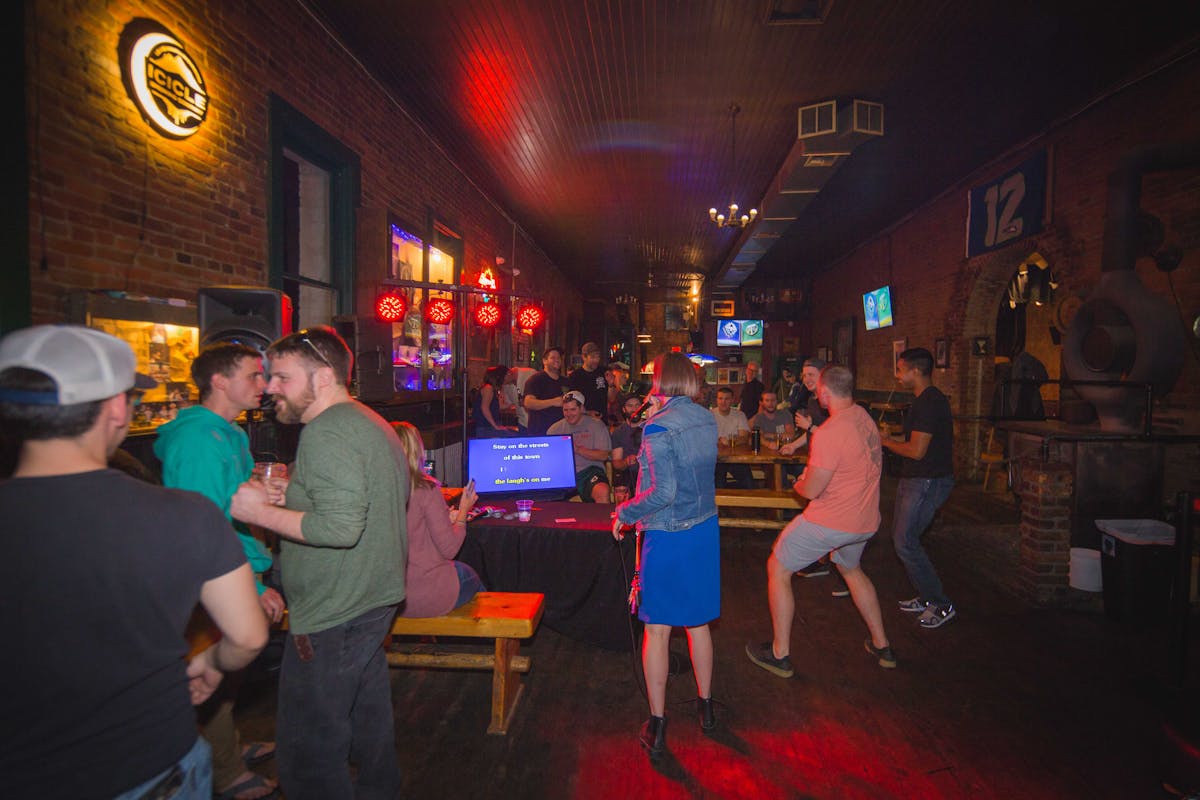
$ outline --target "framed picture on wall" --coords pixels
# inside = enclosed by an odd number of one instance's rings
[[[941,369],[947,369],[949,365],[949,344],[947,338],[939,338],[935,340],[935,349],[934,353],[935,363],[935,367]]]
[[[831,359],[831,348],[827,346],[822,346],[817,348],[816,357],[828,363]]]
[[[833,323],[833,342],[831,362],[854,369],[854,318],[850,317]]]
[[[893,374],[897,371],[900,354],[904,352],[907,348],[907,338],[892,340],[893,370]]]

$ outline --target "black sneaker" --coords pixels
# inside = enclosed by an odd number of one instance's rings
[[[870,638],[867,638],[864,643],[865,648],[868,653],[877,658],[880,666],[886,669],[894,669],[897,665],[897,661],[894,653],[890,645],[882,648],[875,648]]]
[[[923,628],[930,629],[938,628],[956,617],[956,611],[952,603],[942,606],[930,604],[921,615],[918,620],[919,625]]]
[[[830,575],[830,569],[828,565],[819,561],[797,571],[795,574],[804,578],[812,578]]]
[[[780,677],[787,678],[793,677],[794,671],[788,655],[778,659],[774,655],[772,642],[768,642],[757,644],[747,643],[745,647],[746,654],[752,662],[764,669]]]
[[[831,591],[831,596],[835,598],[842,598],[850,596],[850,590],[844,579],[839,573],[837,584]]]

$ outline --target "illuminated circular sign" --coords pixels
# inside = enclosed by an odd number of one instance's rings
[[[490,303],[486,303],[478,305],[475,312],[475,320],[477,324],[483,327],[492,327],[499,323],[502,315],[500,309],[497,305]]]
[[[194,134],[206,118],[210,100],[203,78],[197,65],[176,37],[155,21],[139,19],[130,23],[123,31],[118,49],[123,82],[127,92],[143,117],[156,131],[169,138],[184,139]]]
[[[425,312],[426,317],[430,322],[443,325],[450,323],[453,319],[455,314],[455,307],[453,302],[444,298],[435,298],[426,305]]]
[[[406,309],[405,298],[401,295],[393,293],[386,293],[377,297],[375,307],[376,319],[381,322],[390,323],[397,322],[404,318]]]
[[[517,319],[519,327],[525,330],[532,330],[538,327],[543,322],[545,317],[543,309],[539,306],[530,304],[525,306],[518,312]]]

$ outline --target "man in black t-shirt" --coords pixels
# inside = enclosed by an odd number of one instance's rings
[[[746,380],[741,391],[739,406],[740,410],[749,418],[758,413],[760,406],[761,396],[764,390],[764,385],[758,377],[760,366],[757,362],[748,362],[745,367]]]
[[[0,608],[20,611],[6,615],[6,650],[0,662],[0,780],[4,797],[66,798],[132,796],[209,797],[213,791],[209,747],[197,735],[193,706],[210,696],[224,673],[245,667],[267,642],[267,622],[257,600],[253,575],[236,537],[219,508],[199,494],[147,485],[107,466],[107,459],[125,437],[138,395],[155,382],[135,373],[135,357],[128,344],[99,331],[73,326],[40,326],[17,331],[0,340],[0,432],[21,442],[14,476],[0,483],[0,518],[5,519],[4,558],[0,560]],[[198,600],[220,631],[221,640],[190,658],[184,631]],[[52,644],[69,641],[73,652],[87,654],[82,662]]]
[[[895,550],[905,567],[910,580],[919,593],[915,598],[900,602],[901,610],[920,614],[919,625],[933,630],[956,617],[956,609],[944,592],[940,579],[921,543],[921,537],[953,488],[953,420],[948,398],[930,382],[934,361],[931,353],[925,348],[911,348],[898,355],[896,376],[902,386],[914,393],[914,400],[904,420],[902,437],[883,437],[883,447],[903,458],[893,517]]]
[[[585,413],[602,420],[607,412],[609,398],[608,393],[608,384],[604,370],[600,370],[601,350],[595,342],[587,342],[581,347],[582,366],[571,372],[568,378],[569,389],[581,392],[585,399]]]
[[[525,384],[522,403],[528,414],[527,433],[531,436],[544,436],[553,423],[563,418],[562,410],[563,396],[568,389],[567,380],[561,375],[562,361],[562,348],[554,346],[547,349],[542,358],[543,370],[529,377]]]

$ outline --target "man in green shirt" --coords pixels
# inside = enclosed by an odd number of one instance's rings
[[[248,482],[239,487],[232,504],[233,517],[271,529],[281,536],[281,578],[290,609],[290,631],[281,667],[276,728],[279,775],[288,800],[337,800],[354,797],[396,797],[400,782],[395,750],[389,675],[383,645],[398,604],[405,598],[406,510],[409,487],[406,456],[394,431],[380,416],[350,397],[347,388],[353,356],[346,344],[332,329],[320,327],[295,332],[273,343],[266,354],[271,366],[267,391],[273,396],[279,421],[304,423],[294,468],[287,484]],[[347,754],[357,764],[357,779],[351,780]]]

